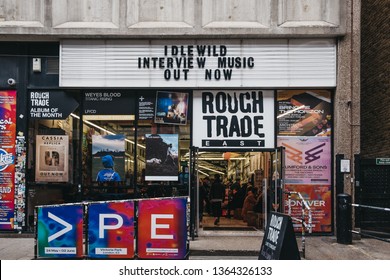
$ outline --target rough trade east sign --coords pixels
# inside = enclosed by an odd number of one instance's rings
[[[275,134],[274,91],[250,90],[230,90],[228,91],[195,91],[193,103],[193,120],[194,130],[193,145],[203,149],[270,149],[275,147]]]

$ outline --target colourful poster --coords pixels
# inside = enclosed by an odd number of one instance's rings
[[[316,233],[324,232],[328,233],[332,231],[332,210],[331,185],[288,185],[288,184],[284,186],[286,191],[295,192],[299,192],[305,200],[310,208],[312,213],[312,218],[313,232],[318,232]],[[293,194],[289,203],[288,199],[285,203],[286,207],[285,211],[288,213],[288,208],[290,204],[291,207],[291,216],[301,220],[302,216],[302,200],[299,199],[298,195]],[[301,232],[301,223],[294,221],[294,230]],[[306,210],[306,217],[305,222],[308,223],[308,213]]]
[[[138,237],[137,241],[138,253],[139,258],[144,259],[185,259],[187,252],[187,198],[175,198],[171,199],[139,200],[138,233]]]
[[[330,137],[277,137],[278,145],[285,147],[285,184],[302,184],[325,185],[331,185],[331,141]]]
[[[69,175],[68,160],[68,155],[69,137],[66,135],[36,135],[36,156],[37,158],[36,163],[35,178],[37,182],[68,182]]]
[[[134,258],[134,237],[135,233],[134,224],[134,201],[120,201],[118,202],[92,203],[88,208],[88,256],[91,258]]]
[[[287,90],[283,91],[278,91],[277,98],[277,118],[278,136],[330,136],[332,127],[331,106],[331,95],[330,91],[324,90]]]
[[[178,138],[178,134],[146,134],[145,140],[146,146],[146,160],[145,181],[178,181],[179,164],[178,157],[179,145]]]
[[[15,192],[15,185],[14,181],[15,173],[15,151],[16,129],[16,90],[8,90],[6,91],[0,91],[0,230],[10,230],[14,229]]]
[[[92,135],[92,181],[102,181],[105,176],[104,181],[125,181],[125,136],[121,134],[116,135]],[[110,160],[106,161],[107,156],[111,156]]]
[[[156,102],[155,119],[155,123],[185,125],[187,121],[188,109],[188,93],[171,92],[157,91]]]
[[[37,207],[37,253],[39,258],[80,258],[84,256],[83,247],[83,204],[67,204],[69,205],[43,206]]]

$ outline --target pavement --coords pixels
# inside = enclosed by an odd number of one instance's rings
[[[248,232],[230,231],[200,231],[198,236],[194,240],[190,240],[190,260],[215,259],[245,259],[252,260],[257,259],[263,238],[263,231]],[[390,243],[371,238],[364,238],[358,239],[354,238],[351,245],[338,244],[335,236],[307,236],[305,240],[305,260],[390,260]],[[34,259],[34,234],[0,233],[0,260],[30,260]],[[302,249],[301,237],[297,237],[298,249]]]

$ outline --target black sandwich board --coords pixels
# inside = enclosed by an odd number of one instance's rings
[[[271,212],[269,215],[268,221],[264,236],[260,250],[259,256],[258,260],[300,260],[300,255],[297,244],[295,234],[292,223],[291,217],[287,215],[275,212]]]

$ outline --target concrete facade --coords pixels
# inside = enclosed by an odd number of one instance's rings
[[[104,36],[134,38],[144,37],[193,36],[198,36],[277,37],[316,37],[320,36],[333,37],[346,35],[348,0],[249,0],[245,1],[233,0],[220,1],[214,0],[116,0],[109,1],[77,0],[46,1],[42,0],[0,0],[0,34],[5,35],[7,39],[26,39],[25,35],[31,36],[30,40],[55,39],[69,37],[99,37]]]
[[[360,0],[228,0],[222,1],[216,0],[78,0],[0,0],[0,41],[34,41],[38,42],[51,41],[57,42],[63,39],[73,38],[80,39],[112,39],[123,38],[130,39],[143,38],[158,39],[217,38],[221,39],[248,38],[337,38],[337,85],[334,90],[333,109],[334,122],[333,155],[343,154],[345,159],[351,159],[351,173],[344,175],[344,191],[353,195],[354,179],[353,156],[360,153]],[[0,88],[8,88],[6,77],[0,77]],[[25,91],[27,89],[20,89],[17,84],[17,90]],[[334,182],[336,175],[335,168],[333,174]]]

